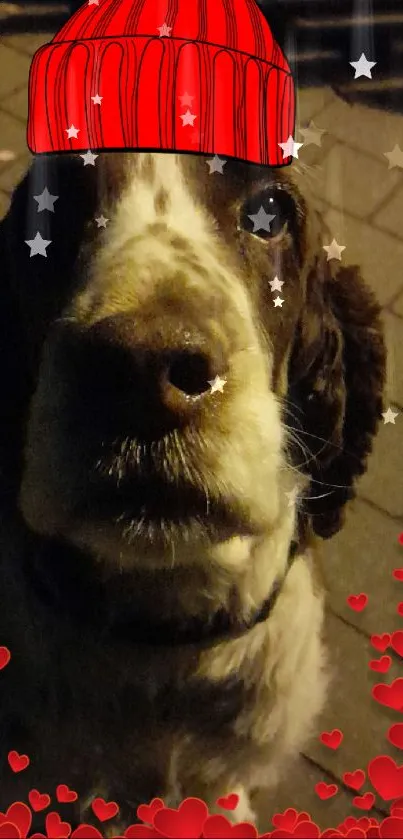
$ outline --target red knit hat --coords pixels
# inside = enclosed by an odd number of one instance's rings
[[[255,0],[86,0],[48,45],[37,50],[31,65],[29,84],[28,146],[33,153],[71,151],[131,149],[135,150],[193,152],[231,157],[271,166],[287,165],[291,160],[279,145],[293,136],[295,121],[295,93],[290,68]]]

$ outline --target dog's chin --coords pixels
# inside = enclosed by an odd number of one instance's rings
[[[113,521],[103,520],[86,520],[74,525],[64,536],[78,547],[92,554],[107,565],[126,569],[144,567],[148,569],[157,568],[169,568],[199,564],[207,557],[212,557],[227,545],[242,545],[241,555],[246,558],[252,545],[262,536],[263,530],[256,524],[249,523],[241,518],[237,521],[233,515],[222,521],[197,515],[174,519],[158,519],[145,516],[140,518],[123,513]]]

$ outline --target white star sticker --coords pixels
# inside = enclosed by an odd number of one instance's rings
[[[344,250],[346,246],[340,246],[334,238],[329,246],[323,246],[323,248],[327,253],[327,261],[332,259],[336,259],[341,260],[341,254]]]
[[[190,111],[189,108],[184,115],[179,115],[183,122],[182,123],[183,126],[189,125],[193,126],[194,125],[194,121],[197,117],[197,115],[193,115]]]
[[[93,5],[97,5],[98,7],[99,3],[99,0],[89,0],[88,6],[89,4],[89,6]]]
[[[223,175],[223,168],[227,161],[222,159],[216,155],[211,159],[207,160],[206,162],[210,170],[209,174],[218,173]]]
[[[298,152],[299,148],[304,144],[295,142],[292,136],[290,135],[285,143],[279,143],[278,145],[282,148],[283,152],[283,158],[291,156],[298,158]]]
[[[51,195],[46,186],[41,194],[35,195],[33,196],[35,201],[37,201],[38,205],[37,212],[41,212],[47,210],[51,212],[55,212],[54,207],[54,203],[58,200],[59,196]]]
[[[73,138],[77,138],[79,133],[80,129],[76,128],[73,124],[68,128],[64,130],[68,133],[67,134],[69,139]]]
[[[37,255],[41,255],[47,258],[46,248],[51,244],[51,240],[47,240],[43,239],[39,231],[36,234],[34,239],[30,240],[25,240],[25,242],[30,248],[30,257]]]
[[[181,106],[184,107],[191,107],[193,102],[194,96],[189,94],[186,91],[184,94],[179,96],[179,98],[181,102]]]
[[[274,280],[269,282],[271,289],[272,292],[278,291],[281,292],[282,290],[282,286],[285,282],[279,280],[277,274],[274,279]]]
[[[160,34],[160,37],[169,37],[171,33],[172,27],[168,27],[165,22],[161,27],[157,27]]]
[[[274,307],[282,307],[282,305],[284,301],[284,299],[283,299],[278,296],[274,299]]]
[[[106,228],[107,224],[109,221],[109,219],[104,217],[103,215],[100,216],[95,218],[98,228],[102,228],[100,227]]]
[[[247,215],[253,222],[253,232],[257,232],[259,230],[264,230],[270,233],[270,226],[271,222],[275,219],[275,215],[268,214],[264,209],[262,205],[256,214]]]
[[[321,142],[322,136],[326,131],[317,127],[311,119],[308,127],[299,129],[299,133],[303,136],[304,140],[304,145],[307,146],[313,144],[321,148]]]
[[[91,97],[92,100],[94,105],[101,105],[101,104],[103,97],[98,94],[94,95],[96,96]]]
[[[99,155],[97,155],[91,152],[91,150],[89,150],[84,154],[80,154],[84,162],[84,166],[91,165],[95,166],[95,161]]]
[[[398,415],[399,412],[393,412],[390,406],[389,407],[386,412],[382,413],[382,415],[384,419],[384,424],[389,424],[387,423],[395,424],[395,419]]]
[[[208,383],[211,387],[211,391],[212,395],[215,392],[219,392],[223,393],[223,389],[226,382],[227,384],[226,379],[222,379],[217,375],[214,380],[208,381]]]
[[[364,53],[362,53],[358,61],[349,62],[351,66],[355,69],[355,74],[354,79],[365,76],[372,79],[371,68],[375,66],[377,62],[372,62],[367,60]]]
[[[392,151],[384,154],[384,156],[388,159],[389,163],[389,170],[395,167],[399,167],[403,168],[403,151],[397,143],[395,145]]]

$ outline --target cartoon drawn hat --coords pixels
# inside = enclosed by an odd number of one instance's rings
[[[255,0],[87,0],[48,44],[37,50],[31,65],[29,85],[28,147],[34,153],[98,150],[132,150],[192,152],[230,157],[269,166],[289,165],[290,151],[279,146],[293,136],[295,121],[295,98],[293,78],[288,64]]]

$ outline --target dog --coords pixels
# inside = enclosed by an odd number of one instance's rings
[[[363,473],[381,415],[386,355],[378,304],[356,268],[326,257],[324,224],[290,166],[276,169],[194,154],[148,153],[100,153],[90,166],[77,154],[38,156],[16,190],[1,229],[1,472],[2,498],[0,643],[10,648],[11,661],[1,674],[0,722],[2,765],[0,804],[2,810],[34,787],[50,793],[62,781],[78,792],[76,820],[91,821],[90,800],[99,795],[118,801],[124,825],[135,821],[137,806],[157,796],[174,808],[187,796],[201,797],[214,812],[218,796],[239,793],[235,821],[254,819],[250,797],[257,788],[272,787],[309,736],[325,699],[328,676],[323,640],[324,590],[318,566],[319,545],[342,528],[345,505],[353,498],[356,479]],[[14,775],[5,761],[10,749],[30,756],[31,766]],[[39,211],[45,188],[50,194],[47,210]]]

